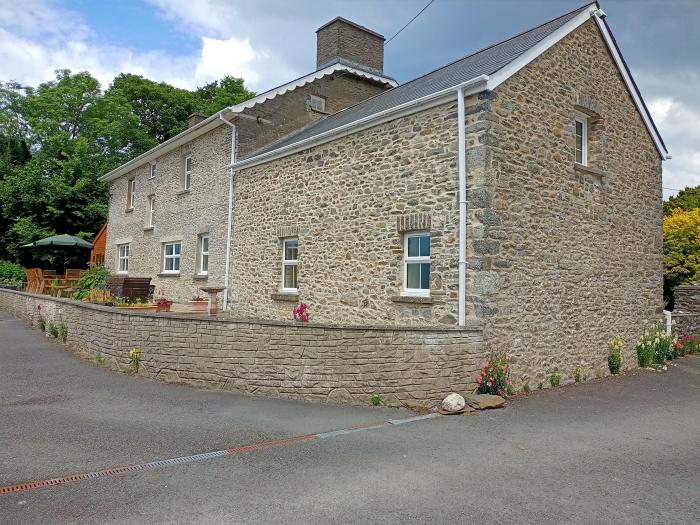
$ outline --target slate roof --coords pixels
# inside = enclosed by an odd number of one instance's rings
[[[580,13],[591,6],[590,2],[585,5],[536,27],[462,58],[406,83],[393,88],[351,107],[329,116],[318,122],[250,154],[238,160],[245,160],[322,134],[372,115],[456,86],[482,75],[491,75],[516,59]]]

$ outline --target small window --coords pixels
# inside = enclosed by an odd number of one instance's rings
[[[429,295],[430,283],[430,234],[426,233],[414,234],[405,236],[404,259],[404,293],[407,295]]]
[[[154,225],[155,202],[155,195],[152,195],[148,197],[149,207],[147,222],[147,226],[149,227],[153,227]]]
[[[164,260],[163,273],[179,273],[180,269],[181,251],[181,242],[164,243]]]
[[[314,95],[310,95],[310,106],[313,110],[321,112],[325,112],[325,106],[326,100],[322,97]]]
[[[282,286],[284,292],[296,292],[298,289],[297,275],[298,276],[298,238],[291,238],[283,240],[283,249],[282,272],[283,281]]]
[[[209,234],[199,236],[199,256],[198,273],[201,275],[207,275],[208,273],[209,244]]]
[[[588,126],[588,119],[582,115],[577,115],[575,118],[575,162],[582,165],[587,165],[588,157],[588,146],[587,142]]]
[[[128,273],[129,267],[129,244],[122,244],[118,246],[118,273]]]
[[[151,164],[150,166],[149,173],[149,178],[151,179],[155,178],[156,172],[156,166],[155,164]]]
[[[135,204],[136,183],[135,179],[131,179],[128,181],[127,204],[127,209],[133,209]]]
[[[191,186],[191,178],[193,167],[193,160],[191,156],[185,157],[184,163],[183,188],[185,190],[189,190]]]

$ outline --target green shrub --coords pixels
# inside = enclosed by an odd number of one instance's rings
[[[59,334],[58,326],[51,321],[49,321],[46,327],[46,331],[48,335],[54,338],[57,338]]]
[[[555,371],[550,376],[550,385],[554,388],[559,387],[560,385],[561,377],[559,373]]]
[[[24,267],[18,264],[8,261],[4,260],[0,260],[0,280],[7,280],[16,282],[25,280],[25,271]]]
[[[607,343],[608,349],[608,367],[612,375],[618,374],[621,368],[623,360],[622,349],[624,342],[620,336],[616,336]]]
[[[94,265],[82,275],[78,283],[78,290],[74,293],[73,298],[79,300],[83,300],[88,296],[91,289],[104,287],[106,283],[106,279],[110,274],[109,270],[103,266],[99,265]]]
[[[648,367],[654,364],[661,364],[666,360],[677,358],[677,352],[672,337],[666,333],[661,325],[653,330],[644,332],[637,345],[636,351],[640,367]]]
[[[381,402],[381,398],[380,395],[375,393],[371,397],[371,404],[374,406],[379,406]]]
[[[583,370],[582,367],[578,366],[574,371],[574,375],[573,373],[575,383],[576,382],[581,382],[582,378],[582,374]]]
[[[57,328],[58,330],[58,338],[62,343],[66,343],[68,334],[68,328],[66,324],[64,323],[59,323]]]
[[[530,392],[530,387],[528,383],[525,383],[522,388],[523,392],[528,393]]]
[[[43,315],[39,314],[37,320],[37,325],[39,329],[43,332],[47,331],[46,330],[46,321]]]
[[[95,356],[95,363],[99,365],[101,365],[105,363],[105,359],[103,355],[98,351]]]

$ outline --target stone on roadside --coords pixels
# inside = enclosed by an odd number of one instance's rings
[[[451,393],[443,400],[442,405],[442,409],[448,412],[457,412],[461,410],[465,407],[465,399],[459,394],[455,393]]]
[[[473,395],[467,396],[466,403],[473,408],[478,409],[484,409],[499,408],[505,405],[505,399],[502,397],[497,395],[483,394],[477,394]]]

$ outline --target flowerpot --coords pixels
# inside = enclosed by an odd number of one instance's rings
[[[171,306],[172,305],[156,305],[156,313],[163,312],[170,312]]]
[[[208,301],[190,301],[190,303],[194,312],[206,312],[208,308]]]

